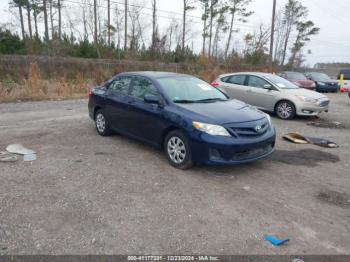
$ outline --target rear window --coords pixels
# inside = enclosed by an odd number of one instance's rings
[[[286,74],[288,79],[294,81],[307,80],[306,76],[301,73],[295,72],[287,72]]]
[[[219,79],[223,82],[226,82],[227,83],[230,76],[226,76]]]
[[[244,75],[233,75],[235,76],[231,76],[228,80],[228,83],[239,85],[242,85],[242,87],[245,83],[246,76]]]

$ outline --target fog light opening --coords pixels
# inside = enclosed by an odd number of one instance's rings
[[[223,159],[222,158],[218,150],[216,149],[211,149],[213,148],[209,149],[209,156],[210,160],[214,161],[218,161]]]
[[[310,110],[302,110],[303,113],[307,114],[311,114],[314,112]]]

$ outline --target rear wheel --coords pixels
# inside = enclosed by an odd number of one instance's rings
[[[95,123],[96,129],[99,135],[103,136],[107,136],[111,134],[112,132],[111,127],[110,129],[110,124],[105,114],[102,110],[98,110],[95,115]]]
[[[175,167],[181,169],[187,169],[193,166],[190,147],[189,146],[188,140],[185,134],[179,130],[175,130],[173,131],[172,131],[166,136],[164,146],[164,150],[170,164]]]
[[[294,105],[291,102],[287,101],[281,101],[276,105],[275,110],[275,112],[278,117],[285,120],[290,120],[296,117],[296,110]]]

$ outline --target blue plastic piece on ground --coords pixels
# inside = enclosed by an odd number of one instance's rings
[[[268,241],[275,246],[279,246],[288,242],[289,242],[290,239],[288,238],[281,240],[277,239],[275,236],[269,235],[265,235],[264,238],[267,242]]]

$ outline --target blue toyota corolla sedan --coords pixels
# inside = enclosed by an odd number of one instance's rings
[[[223,93],[205,82],[193,76],[164,72],[134,72],[119,74],[104,84],[91,90],[89,94],[89,115],[95,122],[97,133],[103,136],[110,135],[113,131],[157,146],[163,149],[171,165],[177,168],[184,169],[189,168],[194,164],[207,164],[212,165],[239,164],[254,161],[268,156],[274,151],[276,134],[271,122],[270,116],[240,101],[230,99]]]

